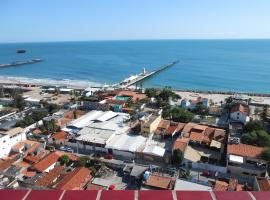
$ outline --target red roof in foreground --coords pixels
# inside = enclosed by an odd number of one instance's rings
[[[212,200],[211,194],[209,192],[195,191],[176,191],[177,199],[182,200],[199,200],[197,199],[202,200]]]
[[[84,192],[80,191],[66,191],[62,199],[60,200],[93,200],[91,199],[96,200],[98,192],[99,191],[82,191]]]
[[[106,191],[108,190],[96,191],[81,191],[41,190],[0,190],[0,199],[7,200],[43,200],[107,200],[134,200],[136,195],[138,200],[177,200],[234,200],[232,199],[241,200],[270,200],[270,192],[212,192],[212,193],[205,191],[181,191],[159,190],[137,191],[120,190]]]
[[[251,196],[247,193],[249,192],[230,192],[223,191],[219,192],[214,192],[215,195],[217,200],[234,200],[232,199],[241,200],[252,200]],[[264,199],[267,200],[267,199],[268,198]]]
[[[103,190],[101,195],[100,200],[119,200],[123,199],[124,200],[134,200],[134,191],[128,190]]]
[[[148,190],[144,190],[138,191],[139,195],[138,193],[138,199],[141,200],[173,200],[173,198],[172,191],[168,190],[155,190],[154,192],[150,190],[146,191]]]

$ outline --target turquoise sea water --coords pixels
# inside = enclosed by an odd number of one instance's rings
[[[0,44],[0,63],[7,63],[20,60],[20,61],[27,60],[34,58],[43,58],[44,62],[31,65],[26,65],[18,67],[0,69],[0,77],[25,77],[39,79],[53,79],[60,80],[65,79],[85,81],[100,83],[114,83],[122,80],[130,75],[139,73],[144,66],[147,71],[154,70],[159,66],[177,60],[181,61],[178,64],[155,76],[144,83],[144,86],[158,87],[169,86],[178,89],[220,90],[225,91],[256,92],[270,93],[270,40],[156,40],[148,41],[104,41],[82,42],[67,42]],[[27,50],[26,54],[17,54],[16,50],[22,48]]]

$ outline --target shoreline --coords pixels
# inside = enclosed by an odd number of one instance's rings
[[[83,80],[62,79],[58,80],[54,79],[44,78],[39,79],[35,78],[6,76],[0,76],[0,84],[4,84],[9,85],[15,84],[19,85],[21,84],[38,85],[42,86],[51,85],[64,86],[73,88],[84,89],[88,87],[103,87],[105,84]],[[194,98],[200,96],[208,98],[219,99],[224,99],[227,97],[234,95],[245,95],[250,98],[252,98],[251,97],[259,99],[263,97],[268,98],[270,102],[270,93],[264,93],[246,92],[226,91],[208,90],[192,89],[188,89],[172,88],[172,90],[181,96],[182,96],[186,97],[186,93],[189,97]],[[259,103],[263,100],[258,100]],[[161,89],[163,88],[159,88],[157,89]]]

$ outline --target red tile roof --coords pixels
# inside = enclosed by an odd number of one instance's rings
[[[56,187],[57,189],[66,190],[83,190],[84,187],[87,182],[92,178],[90,170],[84,167],[81,167],[77,168],[68,174],[58,183]]]
[[[179,149],[183,152],[188,144],[189,140],[189,138],[184,138],[185,137],[181,138],[177,138],[173,146],[173,150]]]
[[[197,141],[198,142],[202,142],[204,138],[204,135],[202,133],[192,132],[190,134],[190,140]]]
[[[146,182],[145,181],[145,185],[150,186],[155,188],[164,189],[173,189],[174,183],[175,182],[171,179],[173,178],[167,177],[156,175],[152,175],[154,174],[150,175]]]
[[[10,159],[6,160],[0,160],[0,171],[3,171],[9,168],[10,166],[11,168],[11,166],[14,161]]]
[[[63,131],[59,131],[61,132],[57,132],[53,134],[51,138],[57,140],[66,140],[68,137],[68,133]]]
[[[264,148],[251,145],[243,144],[228,144],[227,150],[229,154],[231,154],[243,156],[254,158],[260,158],[260,157],[264,150]]]
[[[258,180],[258,184],[260,189],[260,191],[269,191],[270,193],[270,179],[260,179],[262,180]]]
[[[249,115],[249,107],[246,105],[242,104],[238,103],[240,104],[237,104],[232,108],[230,112],[233,113],[234,112],[238,112],[238,111],[243,113],[247,115]]]
[[[42,172],[44,171],[49,167],[57,162],[60,157],[64,155],[68,155],[70,159],[74,161],[79,159],[80,158],[72,154],[64,152],[58,151],[51,153],[39,162],[38,163],[34,165],[34,167],[37,171]]]
[[[58,178],[65,168],[64,166],[59,166],[55,167],[55,168],[51,170],[36,182],[36,185],[46,187],[53,186],[51,185],[55,184],[56,179]]]

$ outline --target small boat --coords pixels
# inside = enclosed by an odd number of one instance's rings
[[[17,53],[25,53],[27,51],[23,49],[19,49],[18,48]]]

